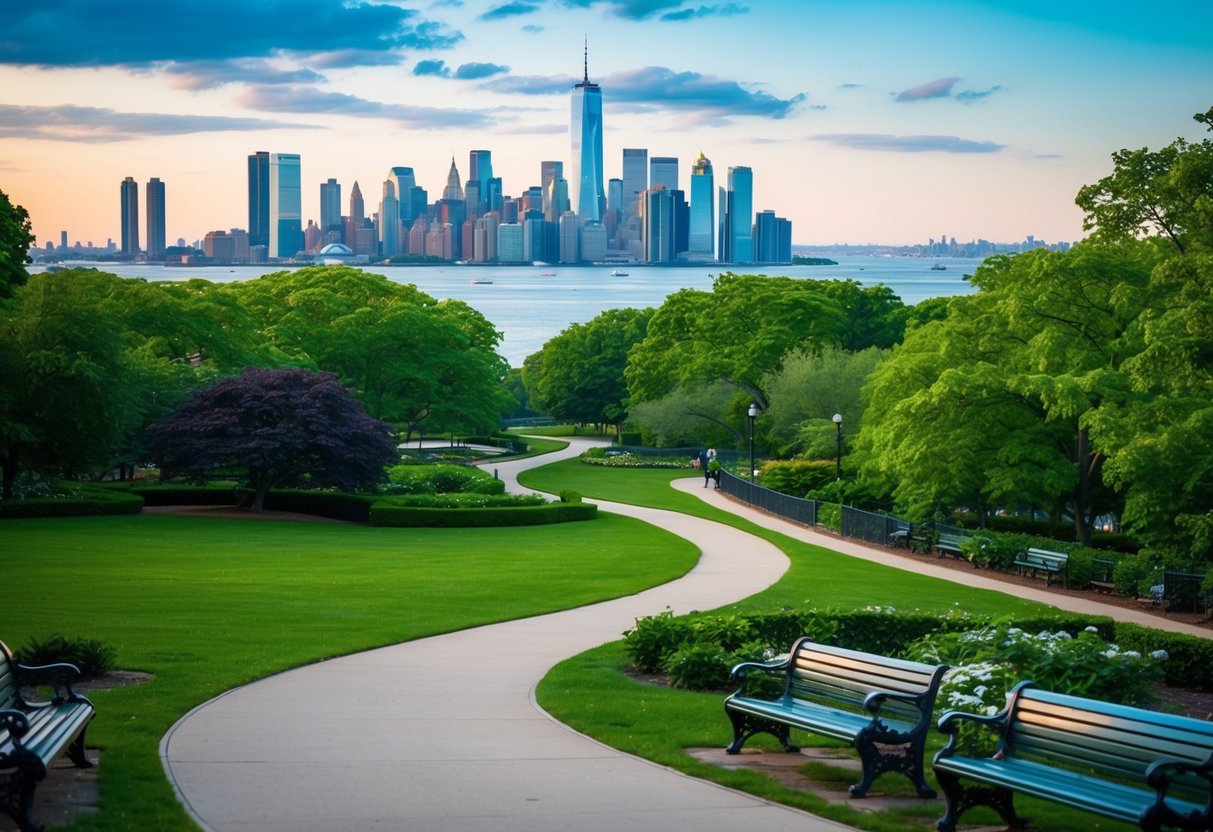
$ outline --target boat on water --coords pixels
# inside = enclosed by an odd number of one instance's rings
[[[947,269],[947,266],[937,263],[932,265],[930,270],[935,271],[942,271]]]
[[[556,276],[556,273],[551,271],[546,271],[541,273],[541,276],[549,277],[552,276]]]
[[[470,281],[472,285],[481,284],[492,284],[493,282],[492,280],[484,279],[474,279]]]
[[[611,272],[609,276],[618,277],[624,277],[629,276],[629,273],[616,269]]]

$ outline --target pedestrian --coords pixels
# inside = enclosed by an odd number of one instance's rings
[[[706,489],[711,478],[711,474],[709,470],[709,455],[707,449],[701,449],[697,460],[699,468],[704,477],[704,487]]]
[[[707,453],[708,458],[707,467],[709,473],[709,477],[714,481],[716,490],[720,488],[720,463],[717,457],[716,449],[709,449]]]

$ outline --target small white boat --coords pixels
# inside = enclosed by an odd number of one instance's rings
[[[609,276],[618,277],[624,277],[629,276],[629,273],[616,269],[611,272]]]
[[[484,279],[473,279],[470,283],[474,285],[479,284],[492,284],[493,282],[492,280]]]

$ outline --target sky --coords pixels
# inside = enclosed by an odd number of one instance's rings
[[[792,220],[794,244],[916,244],[931,238],[1073,241],[1084,235],[1075,193],[1110,173],[1114,151],[1206,137],[1191,115],[1213,107],[1213,2],[1189,0],[1152,4],[1083,0],[975,3],[901,0],[392,0],[205,0],[106,0],[8,0],[0,33],[0,189],[29,212],[39,248],[67,233],[70,244],[120,239],[120,181],[131,175],[143,186],[153,176],[166,182],[167,240],[199,240],[208,230],[247,228],[247,155],[260,150],[302,154],[303,218],[319,220],[319,184],[332,176],[342,184],[343,209],[356,180],[371,212],[391,166],[410,166],[433,199],[441,195],[452,158],[466,181],[469,150],[488,149],[507,196],[539,183],[542,160],[570,161],[570,89],[585,73],[602,88],[605,175],[621,178],[623,147],[680,158],[680,186],[688,190],[691,162],[703,151],[720,186],[733,165],[753,168],[755,208]]]

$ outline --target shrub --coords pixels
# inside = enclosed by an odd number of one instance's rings
[[[411,507],[434,508],[496,508],[547,505],[547,500],[540,494],[494,494],[472,493],[443,493],[441,494],[415,494],[394,496],[381,499],[378,504]]]
[[[635,626],[624,632],[624,649],[632,663],[640,672],[655,673],[662,669],[667,659],[684,641],[688,640],[692,632],[690,620],[684,617],[676,618],[670,609],[656,615],[636,619]]]
[[[841,532],[842,516],[842,507],[840,503],[824,502],[818,502],[816,506],[816,521],[817,525],[826,527],[836,532]]]
[[[436,528],[525,526],[594,520],[597,515],[597,505],[588,503],[553,503],[535,506],[484,508],[432,508],[399,506],[379,501],[371,507],[370,524],[377,527],[431,527]]]
[[[667,656],[662,668],[669,674],[671,686],[700,691],[721,689],[727,686],[732,665],[731,660],[732,656],[720,645],[709,641],[693,641],[684,643]]]
[[[293,512],[321,516],[344,521],[366,523],[369,519],[371,506],[377,498],[369,495],[351,494],[343,492],[296,489],[280,489],[268,492],[265,498],[263,507],[267,510]],[[248,495],[251,502],[251,491],[243,490]]]
[[[582,502],[582,496],[579,491],[571,490],[562,490],[559,495],[560,501],[566,503],[578,503]]]
[[[38,666],[66,662],[74,665],[80,670],[82,677],[97,677],[106,674],[115,667],[117,653],[115,648],[98,640],[85,638],[77,636],[69,639],[59,634],[53,634],[42,640],[32,638],[20,649],[14,652],[20,663],[30,666]]]
[[[1213,641],[1190,635],[1157,630],[1126,622],[1122,622],[1115,625],[1115,639],[1123,648],[1134,650],[1146,656],[1160,650],[1165,651],[1168,657],[1163,664],[1167,684],[1185,688],[1213,692]]]
[[[0,500],[0,519],[38,518],[140,514],[144,503],[141,496],[91,484],[59,485],[60,496],[17,500]]]
[[[422,464],[403,464],[388,468],[388,483],[381,488],[381,494],[438,494],[464,492],[487,494],[504,494],[504,483],[482,469],[471,466],[443,463]]]
[[[811,491],[836,480],[836,466],[834,461],[826,460],[797,460],[772,460],[763,463],[760,468],[760,477],[764,486],[773,490],[800,497]]]
[[[690,460],[682,456],[656,456],[640,455],[611,448],[594,447],[586,450],[580,457],[582,463],[607,467],[622,468],[652,468],[673,469],[690,467]]]

